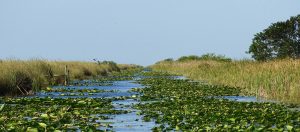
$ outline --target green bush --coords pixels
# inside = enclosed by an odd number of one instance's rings
[[[205,54],[201,56],[192,55],[188,56],[184,56],[180,57],[177,61],[182,62],[186,61],[201,60],[210,60],[221,61],[228,62],[232,61],[231,59],[226,57],[223,55],[217,55],[213,53],[209,53]]]

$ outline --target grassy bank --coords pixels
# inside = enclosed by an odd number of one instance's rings
[[[188,61],[180,62],[176,61],[164,62],[158,63],[152,66],[153,69],[159,71],[167,71],[173,73],[181,74],[188,77],[192,79],[205,81],[212,84],[223,85],[242,88],[246,93],[248,93],[265,98],[278,100],[286,102],[300,103],[300,60],[282,60],[266,62],[242,61],[223,62],[219,61],[202,60],[200,61]]]
[[[36,60],[23,61],[21,60],[2,60],[0,63],[0,95],[23,95],[28,94],[32,92],[37,91],[41,88],[50,85],[55,85],[64,83],[65,66],[67,65],[70,72],[69,76],[71,80],[76,79],[85,79],[94,77],[99,75],[106,76],[113,72],[118,72],[124,70],[130,69],[136,67],[132,65],[119,65],[112,63],[107,63],[109,62],[104,63],[84,62],[73,61],[66,62],[68,61],[58,61]]]

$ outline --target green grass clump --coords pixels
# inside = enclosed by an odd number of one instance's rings
[[[178,62],[164,62],[153,65],[152,68],[157,71],[161,71],[184,75],[185,76],[192,79],[197,80],[208,82],[211,84],[224,85],[232,87],[240,87],[244,89],[248,93],[253,94],[257,96],[269,99],[273,99],[285,102],[300,103],[300,87],[299,83],[300,77],[300,60],[291,60],[280,60],[265,62],[259,62],[247,60],[236,61],[228,62],[209,60],[192,61]]]

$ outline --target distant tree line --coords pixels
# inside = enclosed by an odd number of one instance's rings
[[[173,61],[182,62],[191,61],[195,60],[193,61],[200,60],[212,60],[226,62],[231,62],[232,60],[232,59],[227,57],[223,55],[217,55],[213,53],[206,53],[208,54],[204,54],[200,56],[195,55],[183,56],[179,58],[176,60],[175,60],[171,58],[169,58],[159,62],[157,63],[164,62],[175,62]]]
[[[252,43],[249,49],[248,53],[250,53],[255,60],[261,61],[265,61],[274,59],[291,58],[296,59],[300,58],[300,28],[299,30],[300,24],[300,15],[296,16],[294,16],[287,20],[288,21],[279,22],[271,24],[268,28],[256,34],[252,41]]]

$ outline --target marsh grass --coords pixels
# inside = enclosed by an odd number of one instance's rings
[[[129,69],[135,67],[134,65],[116,65],[112,66],[111,64],[99,64],[91,62],[67,61],[55,61],[41,60],[35,59],[26,61],[13,59],[8,60],[0,60],[0,95],[25,95],[32,94],[32,92],[40,90],[40,88],[50,85],[59,84],[63,83],[64,79],[63,74],[64,76],[65,70],[65,66],[67,65],[69,69],[70,73],[70,79],[86,79],[98,76],[99,75],[107,75],[114,71],[119,71],[125,69]]]
[[[300,103],[300,60],[293,60],[287,59],[285,60],[279,60],[267,62],[258,62],[247,60],[236,61],[228,62],[212,61],[208,60],[204,61],[171,62],[163,62],[152,66],[153,70],[164,71],[168,71],[172,73],[178,73],[188,77],[192,79],[206,81],[212,84],[221,85],[225,85],[233,87],[237,87],[241,88],[245,93],[255,95],[262,98],[273,99],[285,102]]]

